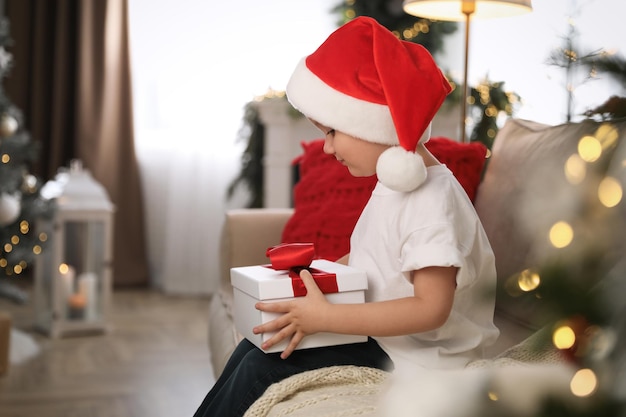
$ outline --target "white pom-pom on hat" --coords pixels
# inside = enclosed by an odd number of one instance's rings
[[[395,191],[404,192],[409,192],[419,187],[427,179],[427,171],[422,157],[418,153],[410,152],[399,146],[393,146],[384,151],[377,160],[376,171],[379,181],[387,187]]]
[[[407,150],[400,146],[394,146],[384,151],[380,156],[377,162],[376,170],[379,181],[387,187],[393,190],[401,192],[410,192],[417,188],[426,181],[427,175],[426,167],[423,158],[418,154],[412,151]],[[430,123],[428,127],[418,142],[420,144],[425,143],[430,139],[431,127]]]

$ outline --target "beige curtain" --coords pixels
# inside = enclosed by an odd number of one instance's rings
[[[15,42],[15,65],[13,71],[20,75],[6,88],[16,105],[25,112],[26,124],[34,138],[42,143],[42,161],[37,168],[41,176],[48,179],[61,166],[65,165],[73,158],[79,158],[98,181],[104,185],[116,207],[114,231],[114,258],[113,273],[115,286],[144,285],[149,283],[143,222],[142,194],[134,147],[129,49],[127,0],[90,0],[86,1],[54,0],[7,0],[6,13],[10,20],[12,36]]]

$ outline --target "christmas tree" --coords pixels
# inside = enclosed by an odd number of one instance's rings
[[[444,37],[457,31],[457,22],[435,21],[410,15],[403,11],[401,2],[385,0],[344,0],[335,6],[332,11],[339,15],[338,27],[359,16],[370,16],[395,34],[399,39],[420,44],[426,48],[432,54],[442,52],[444,48]]]
[[[53,202],[42,198],[39,193],[42,183],[39,178],[31,173],[29,169],[38,157],[38,147],[23,126],[23,117],[21,112],[6,95],[3,86],[12,64],[12,54],[5,49],[11,44],[8,18],[0,16],[0,195],[0,296],[7,297],[17,302],[26,301],[26,294],[12,281],[24,275],[38,253],[42,252],[47,236],[35,236],[34,220],[39,217],[51,216],[54,210]]]

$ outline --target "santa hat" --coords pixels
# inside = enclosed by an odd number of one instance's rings
[[[426,142],[430,136],[430,123],[449,92],[451,87],[427,50],[420,45],[400,40],[373,19],[368,17],[358,17],[334,31],[315,52],[300,61],[289,80],[286,91],[289,100],[294,107],[310,118],[326,126],[366,141],[389,145],[393,145],[379,157],[376,168],[379,181],[393,190],[407,192],[416,188],[426,180],[426,168],[422,159],[415,151],[418,143]]]

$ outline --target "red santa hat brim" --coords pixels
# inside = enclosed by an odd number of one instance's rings
[[[323,81],[308,68],[305,57],[297,65],[287,85],[286,91],[290,102],[295,108],[311,119],[319,123],[361,139],[377,143],[392,145],[398,145],[398,138],[393,120],[388,106],[356,98],[331,87]]]

